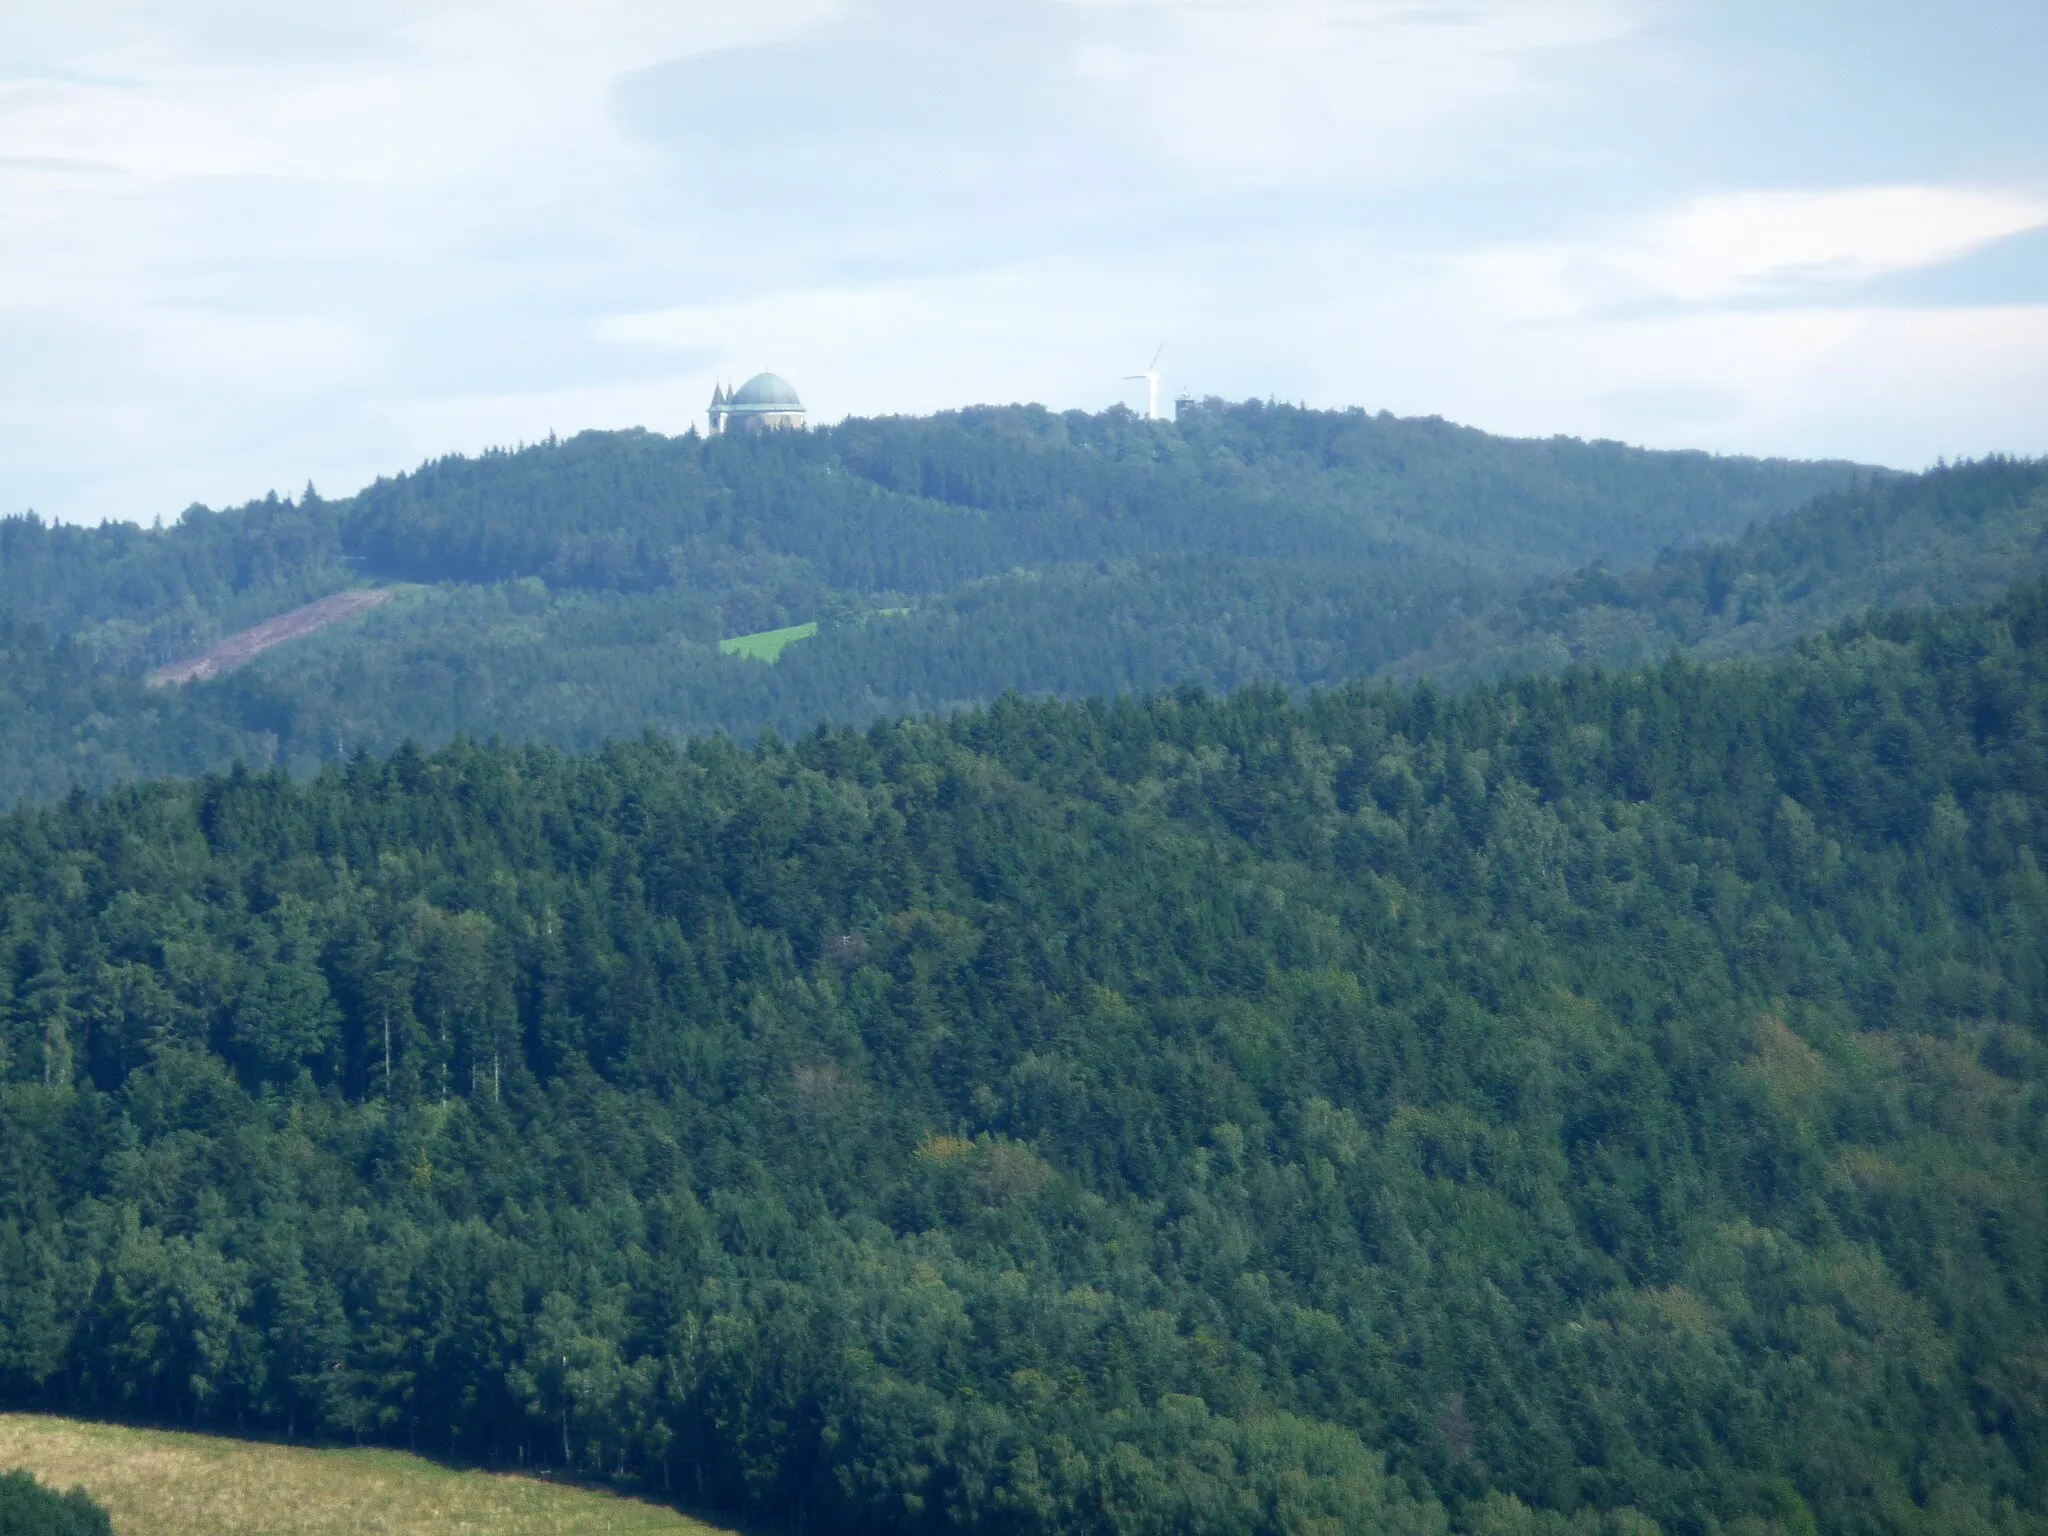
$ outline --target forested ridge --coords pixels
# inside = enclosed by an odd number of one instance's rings
[[[978,408],[931,417],[857,420],[814,432],[697,440],[646,433],[591,433],[537,450],[440,461],[361,492],[344,516],[344,543],[372,568],[414,580],[494,581],[534,574],[557,586],[627,589],[700,584],[722,593],[781,572],[833,590],[925,594],[1017,568],[1184,554],[1353,561],[1403,551],[1488,570],[1558,573],[1601,556],[1633,564],[1678,539],[1727,534],[1852,480],[1856,466],[1639,451],[1618,444],[1504,439],[1437,421],[1215,401],[1164,424],[1119,411],[1053,413],[1037,407]]]
[[[1758,523],[1736,539],[1667,550],[1648,566],[1626,571],[1602,563],[1547,582],[1450,626],[1427,647],[1401,658],[1394,675],[1462,679],[1590,661],[1613,665],[1655,659],[1675,647],[1703,657],[1766,653],[1871,605],[1955,604],[1993,600],[2015,579],[2048,570],[2048,461],[1994,457],[1825,495],[1796,513]]]
[[[1293,701],[1278,687],[1069,703],[1010,698],[947,718],[682,745],[651,735],[585,755],[471,743],[353,757],[306,779],[248,769],[67,799],[0,818],[0,1389],[12,1403],[564,1468],[807,1530],[1867,1532],[2048,1530],[2048,813],[2048,588],[1985,609],[1876,614],[1806,641],[1778,661],[1569,671],[1455,692],[1356,683]]]
[[[1006,689],[1073,696],[1194,683],[1225,689],[1258,679],[1323,686],[1408,656],[1520,589],[1596,559],[1629,567],[1669,545],[1727,536],[1826,492],[1882,479],[1857,467],[1644,452],[1609,443],[1507,440],[1433,420],[1210,401],[1171,423],[1015,406],[843,424],[819,432],[711,439],[622,431],[431,463],[337,501],[307,491],[219,513],[196,507],[166,529],[50,527],[28,517],[0,522],[0,607],[18,668],[4,685],[17,727],[0,745],[0,805],[165,771],[200,772],[237,758],[295,767],[478,729],[578,748],[641,730],[754,732],[984,703]],[[284,646],[238,677],[168,697],[143,692],[140,675],[304,601],[365,580],[409,584],[402,600],[321,640]],[[720,638],[817,620],[825,635],[775,671],[717,654]]]
[[[107,633],[13,625],[1,684],[0,799],[247,761],[309,771],[323,761],[471,732],[585,749],[652,726],[665,734],[801,732],[823,719],[855,723],[984,703],[1006,689],[1071,698],[1194,684],[1219,692],[1270,679],[1298,690],[1367,675],[1464,681],[1591,661],[1623,665],[1680,649],[1697,656],[1769,653],[1869,605],[1989,601],[2013,578],[2048,570],[2048,463],[1993,459],[1912,476],[1877,477],[1756,523],[1736,538],[1688,543],[1643,566],[1603,563],[1525,583],[1497,568],[1443,561],[1416,544],[1353,559],[1334,541],[1329,558],[1181,553],[1024,567],[921,596],[840,590],[806,579],[780,588],[677,584],[629,590],[552,585],[542,576],[404,586],[378,614],[273,651],[250,668],[210,684],[155,691],[109,660]],[[789,648],[775,667],[718,654],[722,634],[816,618],[820,639]],[[339,523],[338,504],[310,499],[265,515]],[[319,567],[342,582],[362,579],[354,564]],[[586,469],[604,456],[584,443]]]
[[[1770,653],[1870,605],[1989,601],[2017,576],[2048,570],[2048,462],[1995,460],[1863,485],[1758,524],[1733,541],[1693,544],[1633,570],[1599,565],[1518,591],[1501,578],[1395,554],[1364,563],[1188,557],[1027,571],[969,584],[888,616],[826,606],[822,641],[790,648],[774,668],[733,664],[675,635],[691,622],[690,598],[675,594],[549,596],[536,583],[424,596],[353,633],[331,636],[223,690],[244,720],[269,722],[285,761],[339,740],[386,748],[467,728],[588,747],[648,723],[682,736],[718,727],[748,736],[765,726],[796,734],[822,719],[856,722],[984,702],[1007,687],[1074,698],[1194,683],[1219,692],[1270,679],[1300,690],[1369,675],[1463,681],[1590,661],[1627,665],[1680,649],[1699,656]]]
[[[1053,413],[1038,407],[984,407],[926,418],[860,419],[810,433],[671,438],[636,429],[434,461],[342,500],[271,497],[222,513],[195,506],[168,528],[50,526],[31,516],[0,519],[0,591],[10,618],[83,637],[123,660],[162,662],[191,643],[189,625],[217,613],[303,600],[354,573],[399,580],[487,585],[532,576],[557,590],[642,591],[681,587],[729,605],[727,632],[759,627],[775,606],[834,593],[926,595],[1014,569],[1180,555],[1352,561],[1398,553],[1491,572],[1556,574],[1598,558],[1636,564],[1676,541],[1726,535],[1870,473],[1854,466],[1636,450],[1619,444],[1505,439],[1434,420],[1210,401],[1174,423],[1146,422],[1126,411]]]

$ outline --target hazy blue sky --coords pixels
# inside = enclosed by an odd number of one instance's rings
[[[2048,451],[2048,9],[2042,0],[1530,0],[1437,4],[1369,0],[367,1],[313,8],[245,0],[0,0],[0,506],[70,519],[148,518],[315,481],[332,494],[432,455],[599,426],[687,427],[719,378],[782,371],[821,419],[1023,399],[1090,408],[1141,398],[1124,382],[1164,342],[1165,389],[1440,414],[1495,430],[1923,465],[1939,455]]]

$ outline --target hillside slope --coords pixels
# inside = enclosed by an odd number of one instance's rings
[[[1593,559],[1631,565],[1670,545],[1720,537],[1871,476],[1852,467],[1643,452],[1608,443],[1506,440],[1441,422],[1213,401],[1172,424],[1018,407],[846,424],[816,433],[710,440],[612,432],[424,466],[342,501],[273,499],[223,514],[196,509],[166,530],[48,528],[28,518],[0,523],[0,612],[46,664],[10,681],[23,712],[0,760],[0,803],[108,784],[130,771],[202,771],[236,754],[304,769],[352,751],[478,730],[578,747],[640,731],[753,733],[989,700],[1006,689],[1071,695],[1176,685],[1333,684],[1434,644],[1461,618],[1477,622],[1521,588]],[[125,682],[301,605],[376,578],[433,585],[341,635],[280,646],[247,674],[176,701],[146,699]],[[818,622],[824,634],[768,670],[717,653],[723,638]]]
[[[1727,535],[1855,479],[1856,466],[1643,451],[1616,444],[1506,439],[1436,421],[1214,401],[1173,423],[1027,407],[983,408],[928,417],[853,421],[815,432],[702,440],[645,433],[594,433],[513,454],[447,459],[364,490],[341,514],[342,547],[377,575],[484,583],[538,575],[551,586],[642,591],[672,585],[726,595],[788,584],[856,594],[927,595],[1015,569],[1190,556],[1339,562],[1395,558],[1506,575],[1555,574],[1596,559],[1635,564],[1674,542]]]
[[[307,782],[246,772],[68,802],[0,819],[0,1390],[15,1404],[374,1439],[502,1462],[571,1463],[816,1530],[1029,1532],[2048,1531],[2048,880],[2048,589],[1993,607],[1848,624],[1778,662],[1532,678],[1460,695],[1354,686],[1295,705],[1275,689],[1069,705],[1011,700],[945,721],[828,732],[758,751],[647,739],[586,757],[469,745],[356,760]]]
[[[815,432],[709,439],[619,431],[427,464],[341,501],[269,498],[225,513],[194,507],[167,529],[50,527],[29,516],[0,519],[0,614],[87,643],[122,667],[162,664],[218,635],[345,585],[352,575],[485,585],[534,576],[556,590],[686,591],[710,596],[728,634],[771,627],[790,600],[816,608],[826,593],[924,595],[1024,567],[1172,557],[1356,560],[1392,556],[1508,576],[1555,574],[1595,559],[1634,564],[1673,542],[1725,535],[1869,473],[1851,466],[1634,450],[1618,444],[1504,439],[1442,422],[1214,401],[1177,424],[1020,406],[848,423]]]
[[[1689,546],[1635,572],[1598,567],[1506,597],[1477,576],[1456,582],[1390,559],[1362,568],[1271,560],[1178,560],[1016,573],[973,584],[889,614],[829,608],[820,638],[790,647],[772,669],[717,654],[702,599],[686,592],[553,592],[533,577],[493,587],[422,588],[339,636],[296,643],[236,679],[164,707],[209,721],[213,741],[303,768],[360,746],[389,751],[408,738],[433,743],[463,730],[584,748],[652,726],[668,734],[802,732],[823,718],[850,722],[976,704],[1007,689],[1072,697],[1193,684],[1223,690],[1266,679],[1325,688],[1372,673],[1453,680],[1559,667],[1577,659],[1619,665],[1677,648],[1701,655],[1772,651],[1869,603],[1983,600],[2014,577],[2048,568],[2048,464],[1989,461],[1845,492],[1755,527],[1735,542]],[[53,788],[115,762],[125,717],[116,707],[95,715],[102,728],[33,770]],[[129,761],[163,761],[146,733],[137,733]],[[224,759],[189,760],[190,771]]]
[[[0,1468],[26,1468],[49,1487],[84,1487],[113,1517],[115,1536],[443,1536],[718,1536],[717,1529],[662,1507],[529,1478],[448,1469],[403,1453],[384,1450],[321,1450],[24,1414],[0,1414]]]
[[[1627,665],[1679,649],[1703,657],[1765,654],[1873,604],[1895,607],[1989,601],[2013,582],[2048,572],[2048,462],[1994,458],[1836,493],[1785,517],[1757,524],[1735,540],[1668,551],[1646,569],[1620,570],[1602,565],[1536,587],[1447,628],[1432,644],[1400,660],[1394,675],[1458,681],[1522,670],[1550,670],[1575,662]]]

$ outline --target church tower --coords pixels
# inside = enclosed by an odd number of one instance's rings
[[[723,432],[725,425],[729,398],[721,383],[715,385],[714,394],[709,409],[709,431],[711,435],[718,435]]]

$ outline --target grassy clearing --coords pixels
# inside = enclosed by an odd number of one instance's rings
[[[0,1471],[22,1468],[61,1491],[80,1485],[109,1510],[117,1536],[426,1536],[717,1536],[717,1530],[668,1509],[591,1490],[555,1485],[533,1478],[449,1469],[402,1453],[377,1450],[315,1450],[74,1421],[40,1415],[0,1414]]]
[[[784,649],[792,643],[813,637],[817,634],[818,624],[814,622],[724,639],[719,642],[719,650],[725,654],[744,656],[772,663],[777,660]]]

